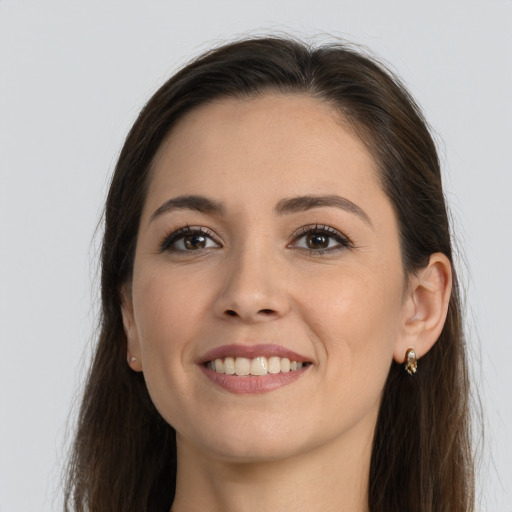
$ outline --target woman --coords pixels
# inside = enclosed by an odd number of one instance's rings
[[[171,78],[146,105],[126,139],[107,198],[102,260],[102,313],[101,334],[83,400],[67,488],[67,505],[78,510],[155,511],[238,510],[437,511],[473,511],[473,470],[469,443],[468,386],[459,300],[438,159],[432,138],[416,104],[396,79],[378,63],[342,44],[315,48],[287,39],[257,38],[229,44],[200,57]]]

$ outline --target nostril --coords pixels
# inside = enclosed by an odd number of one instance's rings
[[[275,311],[271,309],[262,309],[257,312],[266,316],[267,316],[271,315],[275,313]],[[228,316],[235,317],[239,316],[237,312],[234,310],[229,309],[225,311],[225,314]]]

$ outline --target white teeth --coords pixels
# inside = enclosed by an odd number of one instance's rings
[[[241,376],[245,376],[250,374],[251,365],[251,361],[249,359],[241,357],[237,357],[235,361],[235,371],[236,375]]]
[[[280,373],[281,369],[281,358],[275,356],[268,358],[268,373],[273,374],[275,374]]]
[[[215,365],[215,371],[218,373],[225,373],[224,368],[224,364],[222,360],[223,359],[216,359],[214,363]]]
[[[251,359],[240,357],[227,357],[223,359],[219,358],[206,363],[207,368],[218,373],[230,375],[245,376],[251,375],[256,376],[261,376],[269,374],[287,373],[291,371],[301,370],[305,363],[296,361],[291,361],[287,358],[281,358],[277,356],[273,356],[268,358],[261,356]]]
[[[235,374],[235,362],[233,357],[226,357],[224,360],[224,369],[225,373],[231,375]]]
[[[250,374],[253,375],[266,375],[268,372],[268,365],[267,358],[265,357],[257,357],[252,360],[250,370]]]

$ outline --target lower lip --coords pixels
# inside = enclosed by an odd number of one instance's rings
[[[205,367],[203,364],[199,366],[209,380],[218,386],[234,394],[260,394],[269,392],[278,389],[294,382],[302,376],[308,369],[310,365],[304,367],[298,370],[291,371],[286,373],[270,374],[259,376],[242,376],[230,375],[218,373]]]

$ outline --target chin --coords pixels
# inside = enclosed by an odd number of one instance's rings
[[[299,442],[294,443],[292,440],[262,439],[261,437],[248,440],[247,438],[241,439],[222,439],[217,443],[211,444],[207,447],[214,456],[222,460],[239,463],[251,463],[266,462],[285,459],[303,452],[307,450],[303,444]]]
[[[199,424],[210,425],[208,429],[184,427],[183,429],[177,428],[177,443],[184,442],[188,445],[193,445],[195,449],[210,453],[214,457],[227,461],[244,463],[269,461],[286,458],[307,450],[311,440],[301,438],[300,432],[296,427],[297,423],[293,421],[276,421],[275,416],[268,422],[262,421],[261,414],[252,420],[238,421],[234,420],[205,422]],[[179,433],[184,431],[185,435]]]

